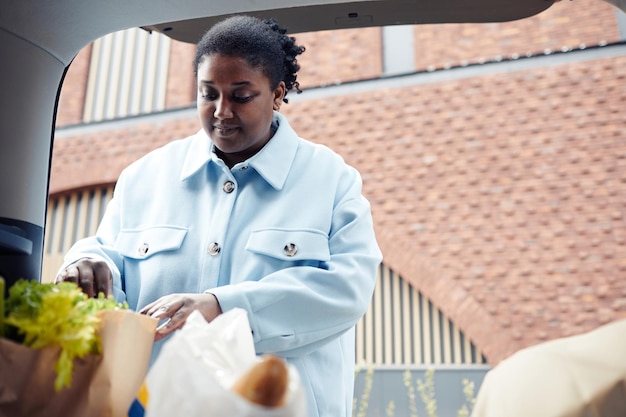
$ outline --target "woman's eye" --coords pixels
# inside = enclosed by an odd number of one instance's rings
[[[254,96],[255,95],[233,95],[231,99],[233,102],[238,103],[245,103],[251,100]],[[214,92],[200,92],[201,98],[207,101],[214,101],[218,99],[219,98],[219,94]]]
[[[252,99],[253,96],[234,96],[233,99],[235,101],[238,103],[244,103]]]
[[[202,91],[201,96],[204,100],[211,101],[217,99],[217,95],[212,93],[204,92],[203,93]]]

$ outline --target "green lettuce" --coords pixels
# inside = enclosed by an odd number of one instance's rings
[[[55,388],[56,392],[71,385],[74,359],[90,354],[101,354],[101,345],[98,333],[100,319],[96,312],[107,309],[128,309],[127,303],[117,303],[112,295],[105,297],[101,292],[97,298],[89,298],[76,284],[67,282],[56,284],[19,280],[9,290],[9,294],[4,307],[4,318],[5,336],[34,349],[40,349],[48,347],[60,347],[60,354],[55,366],[56,373]]]

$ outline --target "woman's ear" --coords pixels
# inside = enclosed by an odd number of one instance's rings
[[[286,88],[285,84],[282,80],[274,91],[273,104],[273,110],[278,111],[280,110],[280,106],[282,105],[284,97],[286,93]]]

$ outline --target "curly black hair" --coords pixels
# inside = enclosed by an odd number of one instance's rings
[[[275,89],[281,81],[285,82],[287,92],[293,89],[300,93],[299,83],[295,74],[300,68],[296,57],[305,51],[305,47],[296,45],[294,37],[286,35],[286,29],[280,27],[276,21],[272,19],[263,20],[252,16],[236,15],[219,22],[207,31],[197,45],[195,58],[193,63],[194,73],[197,77],[198,67],[206,56],[218,54],[245,59],[253,68],[261,70],[269,80],[271,88]],[[287,104],[288,100],[284,97],[283,101]]]

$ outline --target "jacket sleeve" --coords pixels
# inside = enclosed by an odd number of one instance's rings
[[[121,277],[123,273],[123,259],[119,252],[114,249],[114,244],[119,228],[119,207],[117,199],[113,198],[108,205],[103,218],[99,225],[96,235],[82,239],[76,242],[65,255],[63,263],[59,270],[59,273],[69,265],[83,258],[90,258],[105,261],[111,271],[113,279],[113,294],[118,302],[122,302],[126,301],[126,295],[124,291]]]
[[[257,352],[275,352],[289,358],[307,354],[352,328],[367,310],[375,286],[377,270],[382,258],[375,237],[369,202],[361,195],[361,177],[355,170],[343,182],[345,189],[341,191],[333,210],[329,240],[330,260],[319,268],[308,266],[296,266],[274,272],[257,281],[248,281],[207,290],[218,298],[223,311],[237,307],[247,309]]]

